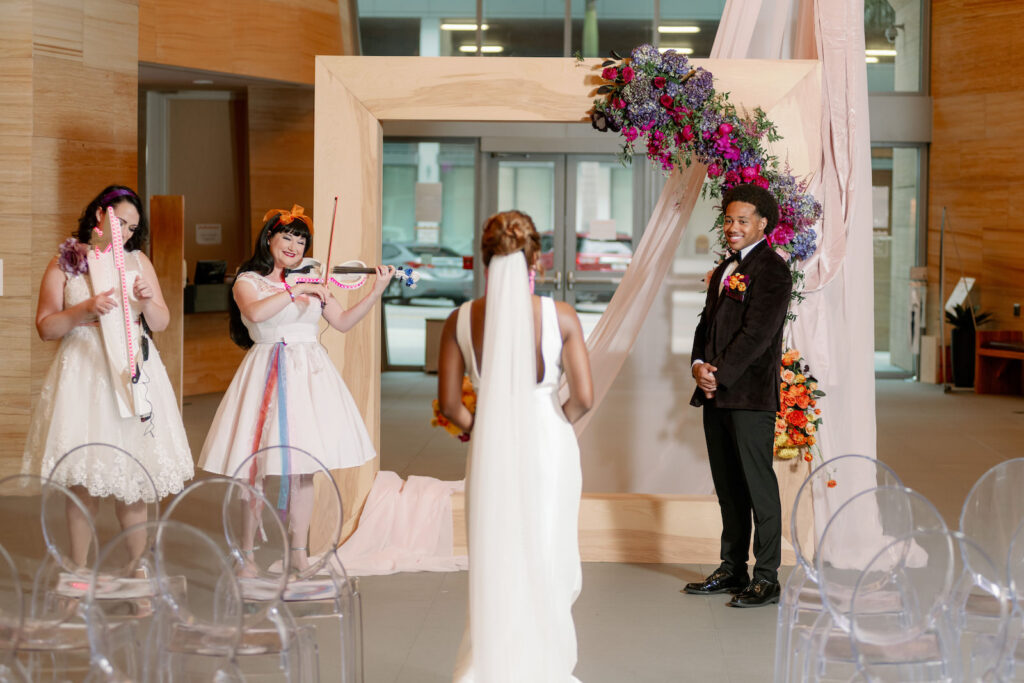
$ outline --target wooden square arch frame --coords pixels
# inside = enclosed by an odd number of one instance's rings
[[[568,58],[392,57],[317,56],[315,70],[314,214],[320,227],[327,226],[335,195],[340,201],[331,263],[357,258],[369,263],[379,263],[381,250],[383,121],[586,123],[599,83],[600,61]],[[643,494],[586,494],[581,509],[581,553],[584,560],[659,562],[717,562],[720,524],[715,496],[659,496]],[[759,106],[766,111],[783,136],[785,147],[777,151],[799,175],[811,174],[820,160],[821,80],[820,62],[797,60],[693,60],[714,74],[717,89],[730,92],[730,102],[747,111]],[[346,334],[324,334],[322,341],[351,391],[379,452],[381,338],[380,317],[370,316]],[[379,457],[360,467],[333,472],[345,503],[345,538],[353,531],[379,466]],[[456,553],[464,542],[460,501],[455,501]],[[327,239],[317,239],[313,256],[327,261]],[[350,306],[366,293],[358,291],[339,296]]]

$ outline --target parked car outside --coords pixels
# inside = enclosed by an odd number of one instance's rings
[[[408,287],[397,279],[392,282],[384,294],[384,299],[397,303],[406,303],[415,298],[448,298],[458,305],[471,298],[473,293],[473,271],[463,269],[463,256],[451,248],[434,244],[402,243],[384,242],[382,246],[382,263],[404,269],[410,267],[419,273],[419,279],[415,288]]]
[[[620,272],[625,271],[632,259],[632,237],[624,233],[618,233],[614,240],[594,238],[587,233],[578,233],[576,239],[576,251],[575,262],[577,271]],[[552,270],[554,254],[552,232],[541,233],[541,250],[540,263],[546,271]]]

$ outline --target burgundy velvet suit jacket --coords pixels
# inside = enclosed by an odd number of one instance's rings
[[[695,333],[691,359],[700,359],[717,367],[715,374],[718,388],[711,401],[716,407],[729,409],[778,411],[779,407],[780,364],[782,351],[782,336],[792,288],[792,277],[786,262],[763,240],[741,260],[733,273],[745,275],[749,278],[746,291],[741,293],[718,289],[726,263],[716,268],[709,284],[705,306]],[[693,393],[690,405],[701,406],[709,402],[699,387]]]

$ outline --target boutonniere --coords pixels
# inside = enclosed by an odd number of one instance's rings
[[[733,272],[726,280],[724,286],[725,294],[731,298],[740,301],[744,299],[745,293],[749,286],[750,280],[748,275]]]

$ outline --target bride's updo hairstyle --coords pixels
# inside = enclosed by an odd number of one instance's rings
[[[513,254],[518,251],[524,251],[528,267],[534,265],[541,251],[540,236],[531,218],[523,212],[512,210],[496,214],[487,219],[484,225],[481,241],[481,251],[484,265],[488,266],[493,256]]]

